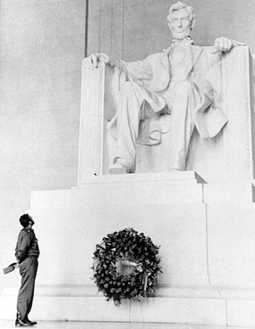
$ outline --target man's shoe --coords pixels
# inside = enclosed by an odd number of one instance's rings
[[[27,323],[31,325],[32,326],[37,324],[37,322],[36,321],[32,321],[27,318],[25,321]]]
[[[26,322],[20,319],[16,319],[15,322],[15,327],[28,327],[32,325],[30,324],[29,324]]]

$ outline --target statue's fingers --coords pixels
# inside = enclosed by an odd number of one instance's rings
[[[214,45],[216,48],[219,48],[219,39],[216,39]]]
[[[101,53],[100,56],[100,60],[104,62],[104,63],[108,63],[109,61],[109,56],[103,53]]]
[[[232,41],[228,39],[226,39],[225,44],[225,51],[230,51],[232,47]]]
[[[232,40],[233,47],[234,46],[246,46],[246,44],[242,42],[240,42],[236,40]]]
[[[221,37],[218,41],[218,46],[221,52],[222,51],[224,52],[225,51],[227,47],[227,43],[226,39],[222,37],[222,39]]]
[[[218,47],[220,51],[224,51],[224,42],[221,38],[221,40],[219,40],[218,45]]]
[[[92,65],[95,69],[96,68],[98,67],[98,58],[96,54],[92,54],[94,55],[91,55],[91,59]]]
[[[222,42],[223,42],[223,50],[226,51],[228,47],[228,40],[224,38]]]
[[[92,55],[91,54],[90,59],[92,66],[94,66],[94,55]]]
[[[228,43],[229,40],[225,38],[221,38],[219,41],[219,47],[220,51],[225,52],[229,50],[229,45],[230,47],[229,41]]]
[[[103,53],[100,53],[99,58],[100,56],[100,60],[105,60],[107,55]]]

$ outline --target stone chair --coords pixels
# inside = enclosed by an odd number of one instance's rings
[[[193,134],[187,164],[187,170],[196,171],[207,182],[251,181],[253,179],[254,127],[252,73],[251,57],[247,46],[242,46],[233,48],[230,53],[222,57],[218,70],[212,78],[211,82],[220,97],[218,97],[219,106],[227,116],[229,121],[221,133],[212,139],[202,139],[195,130]],[[81,101],[78,182],[82,183],[87,176],[109,174],[108,169],[112,161],[114,146],[114,140],[109,132],[109,125],[116,112],[118,100],[118,91],[122,82],[115,70],[103,64],[97,69],[90,69],[84,60],[82,67],[82,82]],[[164,172],[169,171],[168,160],[171,155],[171,131],[167,131],[168,125],[172,115],[167,115],[159,120],[166,129],[167,133],[163,134],[161,144],[153,146],[148,146],[137,144],[136,172]]]

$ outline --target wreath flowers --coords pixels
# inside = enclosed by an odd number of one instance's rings
[[[99,291],[102,291],[107,300],[113,299],[116,305],[120,304],[122,299],[140,300],[141,298],[153,295],[158,281],[158,276],[161,271],[159,253],[159,247],[154,245],[150,237],[146,237],[143,233],[139,233],[132,228],[128,228],[123,230],[109,234],[102,239],[102,243],[96,245],[96,249],[93,255],[94,263],[93,267],[94,273],[94,279],[97,285]]]

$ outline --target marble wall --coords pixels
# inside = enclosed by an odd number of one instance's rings
[[[28,1],[2,0],[0,15],[0,36],[1,40],[0,61],[1,66],[0,85],[0,95],[1,99],[0,110],[0,180],[2,185],[4,180],[8,186],[25,185],[34,188],[58,188],[75,183],[76,169],[78,125],[80,101],[80,62],[84,54],[84,48],[85,2],[81,0],[69,1],[40,1],[36,0]]]
[[[0,261],[1,268],[14,260],[14,249],[19,228],[18,217],[30,207],[30,191],[36,189],[52,189],[75,186],[77,171],[78,137],[80,102],[80,73],[81,61],[84,56],[85,30],[85,0],[0,0],[0,154],[0,248],[1,252]],[[1,275],[0,282],[0,288],[8,283]]]
[[[170,36],[166,21],[169,5],[175,1],[165,0],[102,0],[94,0],[90,1],[89,20],[89,32],[88,49],[89,53],[97,51],[103,51],[115,57],[121,57],[127,60],[138,59],[167,47],[170,41]],[[193,6],[195,10],[197,23],[193,32],[193,36],[196,43],[207,45],[211,44],[215,38],[223,35],[238,40],[245,42],[250,46],[253,52],[255,51],[255,43],[254,38],[255,28],[254,24],[255,8],[255,4],[253,0],[248,0],[244,2],[240,0],[227,1],[217,0],[213,1],[209,0],[186,0],[185,2]]]

